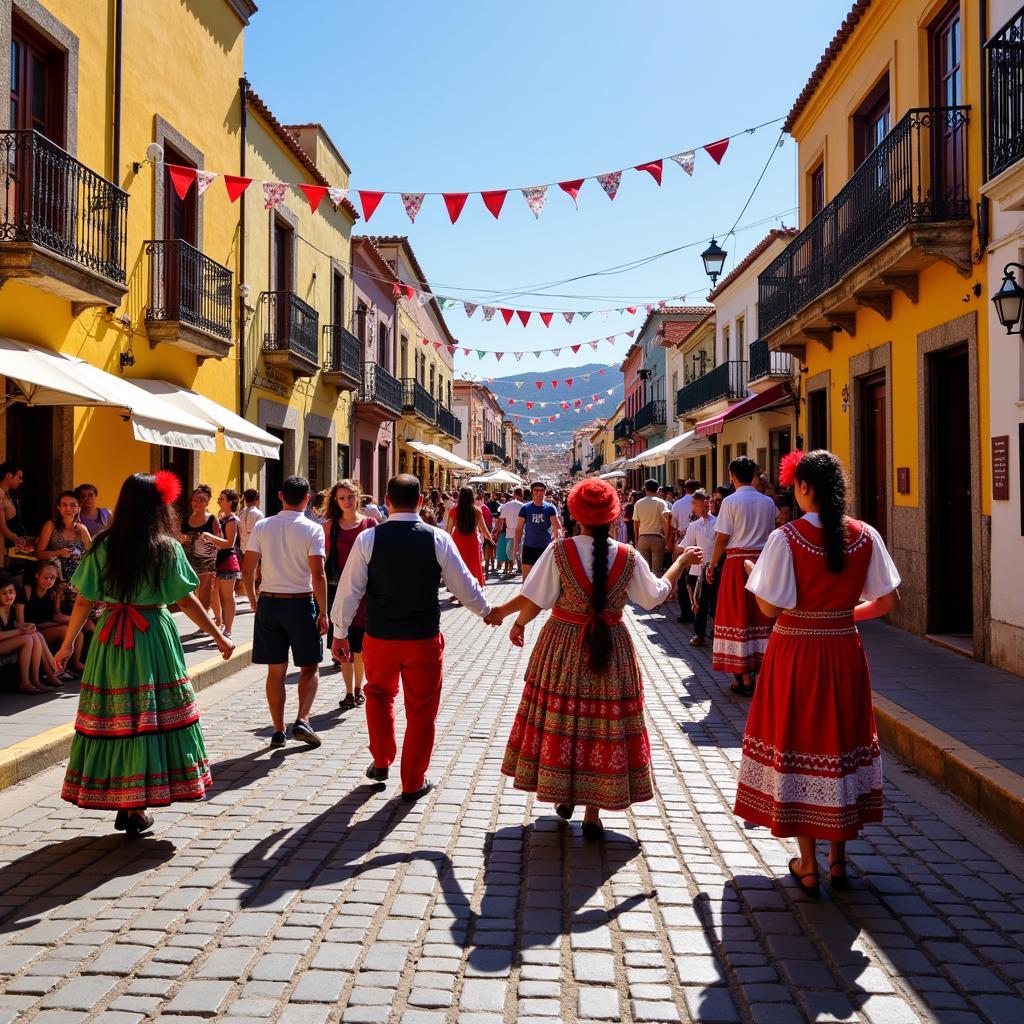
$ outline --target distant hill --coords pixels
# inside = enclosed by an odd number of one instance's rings
[[[606,389],[621,386],[622,378],[617,369],[601,362],[542,372],[521,369],[504,377],[496,377],[487,385],[498,398],[504,413],[509,416],[518,415],[520,419],[518,423],[527,444],[551,446],[570,442],[574,430],[597,417],[608,417],[622,400],[621,388],[609,396]],[[582,407],[591,402],[594,394],[605,400],[603,405],[596,405],[588,412]],[[581,400],[580,413],[573,412],[573,401]],[[561,409],[560,402],[569,402],[570,410]],[[530,418],[541,418],[541,424],[530,424]],[[528,401],[535,403],[532,410],[521,403]],[[553,424],[547,417],[562,414]],[[518,400],[515,405],[507,405],[510,398]],[[558,381],[557,389],[552,387],[551,381]],[[536,381],[542,381],[543,387],[537,388]],[[521,387],[516,387],[515,381],[524,382]],[[573,380],[571,385],[565,384],[568,379]]]

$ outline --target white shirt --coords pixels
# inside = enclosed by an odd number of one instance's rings
[[[755,490],[751,485],[742,485],[732,494],[723,499],[717,519],[716,532],[729,536],[728,547],[736,548],[762,549],[775,527],[776,505],[772,498]]]
[[[692,494],[685,494],[671,505],[671,516],[673,524],[678,534],[683,534],[686,530],[690,523],[692,512]]]
[[[325,540],[323,528],[298,511],[284,510],[273,516],[261,519],[254,527],[249,538],[248,551],[261,554],[262,591],[269,593],[312,593],[312,577],[308,558],[317,556],[325,557]]]
[[[522,587],[521,594],[540,607],[546,609],[554,607],[561,592],[560,576],[555,556],[556,544],[547,547],[534,566]],[[630,600],[649,610],[658,606],[666,599],[671,590],[671,585],[653,574],[644,558],[635,556],[633,573],[626,591]],[[592,581],[593,537],[581,535],[569,539],[568,543],[575,544],[587,578]],[[614,557],[615,543],[610,537],[608,543],[610,561]]]
[[[373,550],[375,529],[363,531],[355,541],[340,580],[330,614],[335,627],[335,636],[341,639],[347,638],[349,625],[355,617],[367,588],[369,565]],[[469,572],[451,536],[442,529],[433,527],[435,554],[446,588],[469,610],[482,617],[487,615],[492,608],[477,581]],[[423,522],[417,512],[394,512],[387,522]]]
[[[710,562],[715,543],[716,535],[715,526],[717,518],[709,513],[705,518],[699,518],[689,523],[682,540],[681,544],[688,547],[699,546],[703,552],[702,563]],[[691,576],[700,576],[702,569],[702,564],[695,564],[690,566],[689,572]]]
[[[504,521],[505,525],[506,535],[510,538],[514,537],[515,531],[519,516],[519,512],[525,503],[515,499],[511,499],[500,506],[498,514],[499,518]]]
[[[772,532],[746,584],[747,589],[769,603],[785,610],[797,606],[798,591],[790,546],[782,529]],[[860,599],[867,601],[875,600],[897,589],[901,582],[901,577],[882,539],[872,526],[864,524],[872,543],[872,552]],[[820,518],[817,513],[807,513],[803,518],[811,525],[820,527]]]
[[[663,517],[669,510],[668,503],[655,495],[647,495],[635,502],[633,509],[633,520],[635,536],[638,538],[645,535],[662,535]]]
[[[370,502],[365,505],[361,510],[363,514],[373,518],[376,522],[381,523],[384,521],[383,516],[379,508],[374,503]]]
[[[239,514],[239,521],[238,528],[240,549],[243,553],[248,550],[248,544],[252,531],[257,523],[265,517],[263,513],[257,506],[245,506]]]

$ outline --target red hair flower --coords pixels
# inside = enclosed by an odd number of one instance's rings
[[[780,482],[783,487],[790,487],[794,484],[796,469],[805,454],[802,450],[794,450],[783,457],[780,462],[779,475]]]
[[[177,500],[182,492],[182,484],[177,475],[168,470],[160,470],[155,475],[155,485],[159,495],[165,504],[170,505]]]

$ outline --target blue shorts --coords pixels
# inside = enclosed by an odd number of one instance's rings
[[[253,664],[287,664],[290,652],[295,667],[319,665],[323,657],[322,639],[317,628],[315,603],[312,599],[260,597],[255,614],[252,659]]]

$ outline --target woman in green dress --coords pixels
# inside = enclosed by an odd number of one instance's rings
[[[215,625],[192,592],[199,583],[178,540],[172,507],[182,487],[173,473],[162,471],[156,475],[134,474],[123,483],[111,527],[99,536],[75,572],[72,583],[78,593],[64,641],[55,658],[61,669],[71,656],[74,643],[96,602],[106,605],[89,650],[81,687],[75,732],[61,797],[79,807],[116,810],[115,828],[136,836],[152,827],[153,819],[146,809],[178,801],[202,799],[212,783],[194,691],[189,681],[179,635],[168,608],[176,605],[192,622],[214,639],[224,659],[230,657],[234,645]]]

